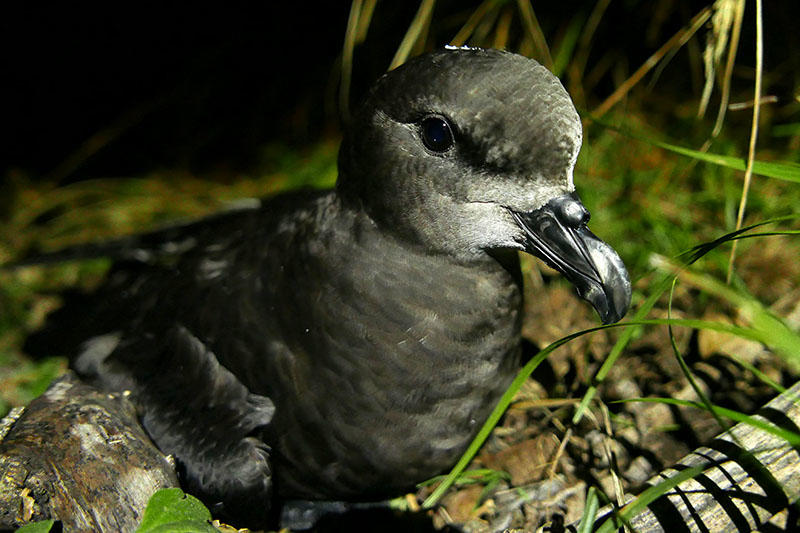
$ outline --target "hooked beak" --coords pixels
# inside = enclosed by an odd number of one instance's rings
[[[526,213],[511,211],[512,215],[525,234],[522,244],[525,251],[541,259],[550,266],[563,274],[578,290],[580,296],[591,303],[605,324],[616,322],[623,317],[629,308],[631,296],[631,284],[623,262],[612,248],[593,234],[586,225],[589,219],[589,214],[575,193],[555,197],[539,209]]]

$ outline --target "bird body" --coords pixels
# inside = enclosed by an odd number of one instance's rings
[[[294,498],[346,498],[389,495],[453,464],[517,371],[520,347],[521,290],[516,253],[499,260],[485,256],[467,262],[409,247],[382,232],[362,213],[334,205],[339,201],[332,192],[295,194],[300,210],[284,197],[247,212],[239,211],[185,229],[192,237],[174,234],[169,241],[154,239],[163,248],[180,250],[183,239],[192,238],[192,249],[176,255],[139,245],[127,249],[138,261],[120,263],[110,275],[108,284],[81,304],[98,310],[92,325],[83,320],[82,333],[113,342],[83,344],[74,364],[84,375],[101,376],[105,388],[139,390],[138,381],[153,383],[149,375],[130,380],[131,368],[167,367],[163,376],[175,376],[165,352],[180,344],[200,343],[252,393],[271,399],[276,411],[264,430],[281,495]]]
[[[175,455],[186,486],[212,504],[221,502],[227,513],[256,524],[264,518],[273,496],[316,500],[354,500],[390,496],[453,465],[519,369],[522,289],[517,251],[532,252],[564,273],[609,322],[625,313],[631,288],[619,256],[586,228],[588,214],[574,195],[572,171],[581,141],[580,119],[558,80],[533,60],[494,50],[460,49],[439,51],[414,60],[379,80],[349,127],[340,152],[338,181],[335,190],[292,193],[261,201],[261,205],[94,249],[117,258],[104,285],[55,313],[44,330],[29,342],[33,352],[65,347],[77,371],[108,390],[130,390],[141,411],[143,424],[161,450]]]

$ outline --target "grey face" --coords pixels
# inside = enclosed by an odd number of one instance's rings
[[[443,50],[416,59],[380,78],[351,124],[341,155],[339,188],[357,196],[379,222],[384,222],[395,231],[424,239],[428,245],[459,253],[472,253],[490,248],[515,246],[522,234],[507,209],[527,212],[540,207],[552,198],[573,191],[572,171],[581,143],[581,122],[569,97],[557,79],[536,61],[496,50]],[[447,122],[454,142],[441,151],[425,144],[425,125],[433,116]]]
[[[573,170],[582,140],[581,122],[570,98],[556,77],[532,59],[501,51],[474,49],[447,49],[422,56],[381,77],[349,127],[340,154],[340,178],[337,187],[342,197],[361,203],[376,222],[387,230],[434,251],[468,259],[494,249],[520,249],[537,255],[566,273],[575,284],[589,279],[599,287],[579,289],[586,296],[599,292],[609,297],[603,285],[606,278],[619,280],[620,290],[613,300],[615,311],[600,311],[604,319],[616,319],[627,307],[631,289],[620,260],[609,246],[587,248],[581,235],[574,233],[588,221],[588,215],[554,219],[529,216],[541,209],[554,210],[552,201],[574,193]],[[547,225],[553,220],[561,220],[563,242],[549,243],[538,227],[530,227],[535,219]],[[586,213],[576,197],[556,203],[561,213]],[[599,258],[612,253],[611,265],[596,265]],[[563,268],[577,260],[586,263],[573,272]],[[568,247],[577,251],[561,261],[552,256],[565,253]]]

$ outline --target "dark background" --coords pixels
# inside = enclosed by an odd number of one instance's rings
[[[0,100],[3,139],[0,143],[0,178],[17,174],[33,180],[49,178],[62,183],[93,177],[129,176],[165,168],[180,168],[213,177],[253,168],[265,143],[279,141],[289,147],[305,146],[326,135],[335,135],[339,124],[336,105],[339,61],[350,2],[276,2],[208,7],[188,3],[159,5],[116,3],[88,6],[64,2],[0,7],[0,65],[4,95]],[[708,2],[659,2],[613,1],[594,38],[589,63],[615,52],[631,72]],[[798,39],[799,1],[765,1],[767,91],[789,100],[798,84]],[[383,1],[379,2],[367,39],[356,51],[353,96],[356,101],[370,81],[386,69],[419,3]],[[652,107],[673,105],[673,100],[692,100],[686,93],[699,94],[701,80],[687,74],[687,53],[678,53],[660,76]],[[594,2],[533,2],[548,41],[556,41],[577,12],[589,13]],[[445,45],[480,2],[439,1],[435,13],[430,44]],[[748,2],[738,65],[753,65],[753,2]],[[69,161],[90,138],[96,140],[98,149],[75,164]],[[612,91],[616,81],[609,75],[596,86],[597,102]],[[736,78],[746,83],[747,71]]]

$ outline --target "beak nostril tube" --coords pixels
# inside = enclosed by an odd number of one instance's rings
[[[572,193],[553,200],[554,206],[554,211],[560,223],[567,227],[578,228],[587,224],[591,217],[589,212],[580,201],[576,193]]]
[[[580,295],[594,306],[604,323],[616,322],[625,314],[630,304],[631,290],[629,277],[623,263],[616,252],[592,233],[586,225],[590,216],[575,192],[551,199],[543,208],[527,213],[513,213],[515,219],[526,234],[526,239],[523,245],[526,251],[542,259],[552,267],[561,272],[576,286]]]

